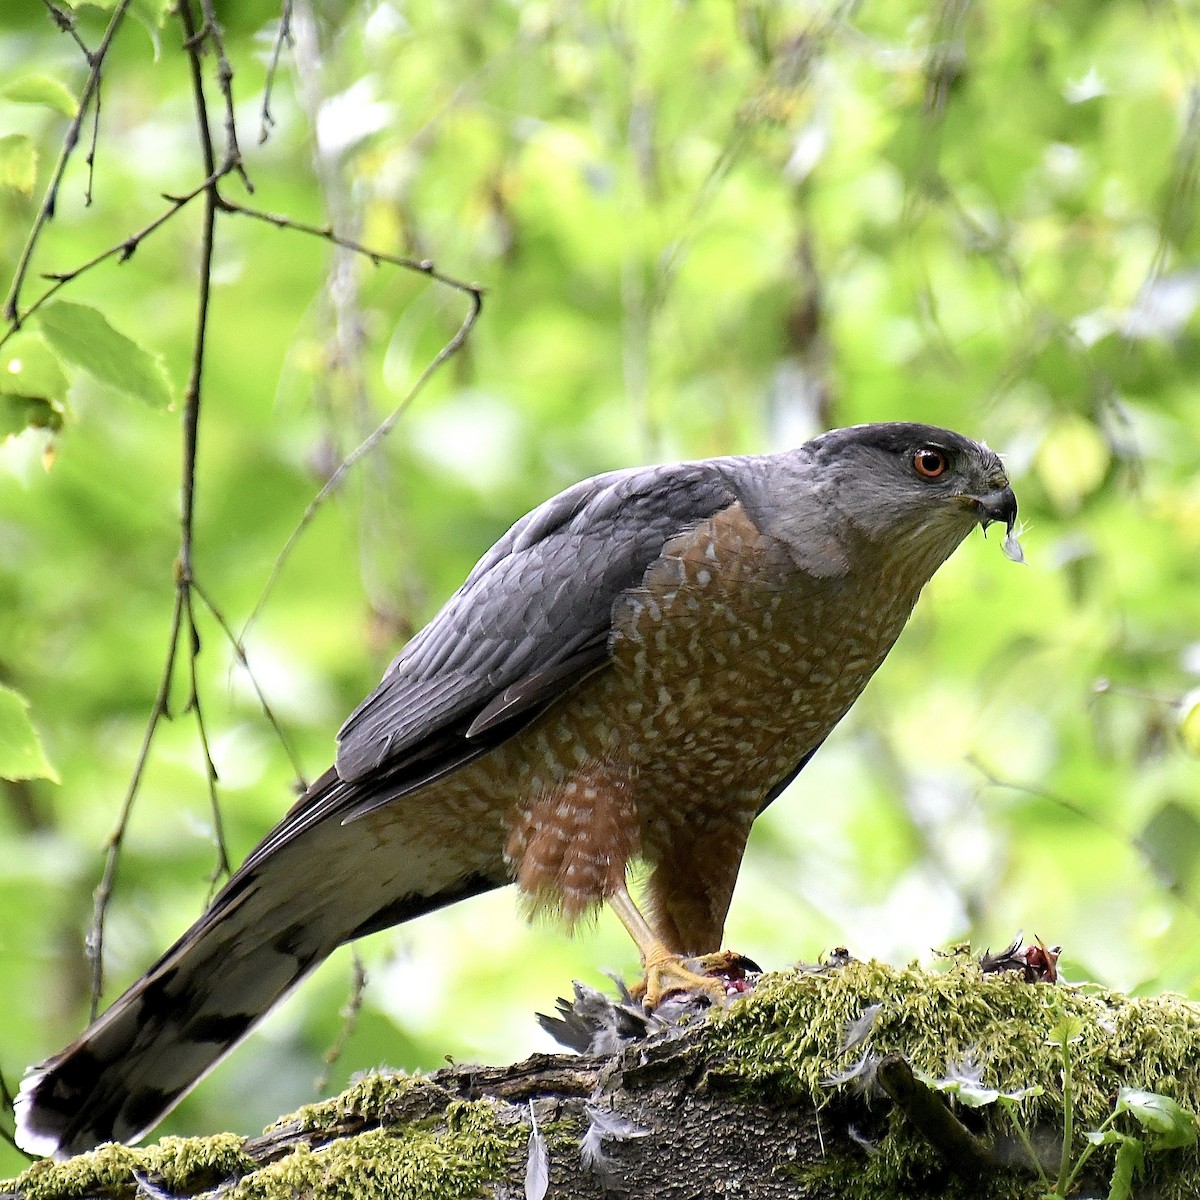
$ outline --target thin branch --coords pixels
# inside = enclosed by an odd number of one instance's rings
[[[185,47],[190,51],[198,51],[203,41],[208,41],[212,46],[217,58],[217,80],[225,103],[225,153],[220,174],[236,172],[249,193],[253,193],[254,189],[245,169],[238,140],[232,86],[234,73],[225,51],[222,28],[217,21],[212,0],[200,0],[204,18],[204,25],[193,39],[195,46]]]
[[[164,196],[172,206],[142,228],[70,271],[42,273],[42,278],[53,282],[19,317],[22,322],[36,312],[54,296],[61,288],[114,256],[118,257],[120,262],[127,261],[135,252],[143,240],[162,226],[180,210],[201,194],[215,182],[215,178],[208,178],[189,192],[179,196]],[[19,331],[21,322],[15,322],[0,337],[0,347]]]
[[[200,250],[200,288],[197,306],[197,321],[190,374],[185,391],[183,465],[181,504],[180,586],[186,590],[192,582],[195,487],[195,474],[204,354],[206,344],[216,213],[220,200],[216,183],[218,173],[209,121],[195,25],[189,0],[181,0],[178,11],[186,33],[185,44],[191,72],[197,122],[206,176],[211,181],[204,191],[204,210]]]
[[[256,696],[261,710],[271,726],[289,760],[301,791],[307,790],[307,782],[297,754],[267,699],[252,669],[244,646],[220,610],[197,579],[193,579],[192,588],[222,630],[240,665],[246,672]]]
[[[77,29],[77,19],[75,13],[67,9],[62,8],[51,0],[43,0],[44,5],[58,28],[72,38],[84,56],[90,67],[94,63],[93,54],[82,40]]]
[[[260,115],[259,145],[267,140],[275,122],[270,110],[271,97],[283,47],[292,45],[291,25],[293,12],[293,0],[283,0],[281,8],[280,18],[264,85]]]
[[[196,624],[193,598],[194,584],[186,593],[185,600],[189,639],[189,695],[185,709],[194,713],[203,756],[213,824],[213,833],[218,852],[217,861],[210,877],[210,883],[214,884],[231,873],[231,868],[217,791],[218,775],[212,755],[200,698],[196,666],[201,646],[199,632]]]
[[[94,170],[99,137],[102,103],[102,83],[98,78],[92,110],[93,114],[91,137],[88,152],[85,159],[87,170],[87,182],[85,187],[84,200],[86,207],[90,207],[93,201],[94,191]]]
[[[483,293],[479,287],[463,284],[458,286],[469,295],[469,309],[457,331],[425,368],[409,391],[387,417],[353,450],[345,457],[307,507],[277,557],[257,602],[241,631],[242,639],[259,617],[282,571],[283,567],[302,534],[326,499],[335,491],[352,468],[384,440],[440,367],[464,346],[481,310]]]
[[[200,250],[199,290],[192,362],[184,397],[181,497],[181,537],[177,585],[189,626],[188,656],[191,687],[189,706],[195,714],[204,754],[219,857],[212,877],[214,882],[230,869],[216,789],[216,772],[211,756],[197,689],[196,663],[201,646],[196,626],[191,592],[194,576],[194,532],[196,469],[204,366],[215,243],[215,225],[219,202],[216,177],[220,175],[215,158],[200,57],[201,38],[196,31],[190,0],[182,0],[178,10],[186,35],[184,45],[191,71],[197,126],[206,174],[212,181],[205,190]],[[236,169],[236,162],[227,156],[236,150],[236,138],[229,143],[222,171]],[[215,26],[205,27],[217,45]],[[231,110],[232,104],[227,81],[224,86]]]
[[[364,256],[375,265],[388,264],[419,273],[466,295],[469,300],[468,311],[456,332],[424,369],[410,390],[388,416],[353,450],[345,457],[307,507],[277,558],[261,594],[240,635],[242,639],[258,618],[292,550],[321,505],[340,485],[348,472],[384,439],[442,365],[462,348],[475,325],[482,307],[483,288],[438,271],[432,260],[385,253],[339,235],[329,226],[322,227],[246,206],[218,197],[218,202],[225,211],[263,221],[280,229],[291,230],[328,241],[332,244]]]
[[[105,921],[119,863],[121,850],[133,803],[139,789],[149,757],[149,752],[159,721],[169,715],[169,700],[183,609],[182,592],[176,588],[165,666],[132,775],[115,825],[107,840],[105,865],[100,882],[93,895],[93,917],[85,945],[86,953],[91,969],[90,1022],[96,1019],[103,986],[103,957]]]
[[[386,253],[339,235],[330,226],[318,226],[281,215],[243,205],[220,196],[217,201],[223,210],[268,223],[280,229],[292,230],[325,240],[335,245],[364,256],[376,266],[386,264],[417,272],[462,293],[475,297],[481,308],[483,291],[482,287],[443,273],[436,268],[433,261]]]
[[[175,571],[175,595],[167,653],[160,688],[149,718],[136,765],[116,824],[108,839],[105,868],[94,896],[93,921],[86,945],[92,971],[91,1020],[95,1019],[102,990],[104,926],[133,802],[140,788],[150,748],[161,718],[168,713],[169,695],[185,614],[190,636],[188,650],[192,696],[188,706],[195,711],[212,784],[214,773],[199,704],[195,703],[195,659],[200,648],[192,608],[195,482],[200,407],[218,196],[216,188],[221,174],[216,165],[190,0],[182,0],[179,10],[191,72],[198,130],[206,177],[204,184],[187,197],[172,201],[174,208],[146,229],[155,228],[196,195],[203,194],[205,201],[200,250],[200,286],[191,370],[184,397],[180,548]],[[212,789],[219,853],[218,872],[229,869],[214,793]],[[92,265],[122,250],[118,245],[71,274],[72,279]],[[126,258],[137,245],[126,240]],[[55,285],[60,286],[68,280],[60,278]]]
[[[367,978],[365,967],[357,948],[352,948],[351,988],[346,1001],[340,1011],[341,1024],[335,1039],[322,1055],[323,1068],[314,1085],[316,1093],[322,1094],[327,1090],[331,1069],[341,1056],[357,1025],[363,1002]]]
[[[58,192],[69,160],[78,142],[81,126],[90,101],[97,90],[104,61],[116,33],[132,0],[117,0],[108,24],[97,50],[89,55],[90,69],[80,96],[77,111],[65,134],[61,150],[39,209],[21,252],[11,285],[4,306],[4,317],[18,326],[20,322],[19,303],[20,291],[27,273],[40,234],[54,214]]]

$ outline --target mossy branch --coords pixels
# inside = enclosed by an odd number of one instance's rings
[[[1113,1097],[1123,1085],[1158,1090],[1195,1112],[1200,1106],[1200,1007],[1176,997],[1132,999],[1106,992],[1027,983],[1014,974],[985,975],[964,955],[943,972],[851,962],[763,978],[756,990],[718,1014],[699,1014],[654,1039],[633,1041],[609,1055],[538,1056],[508,1068],[455,1066],[426,1077],[370,1074],[337,1098],[286,1117],[260,1137],[169,1138],[143,1150],[111,1146],[62,1164],[39,1163],[3,1188],[5,1199],[197,1197],[220,1187],[222,1200],[279,1200],[297,1195],[369,1200],[523,1195],[532,1117],[549,1151],[550,1197],[598,1198],[625,1195],[676,1198],[733,1195],[761,1200],[798,1197],[862,1200],[916,1196],[1031,1198],[1044,1190],[1028,1169],[1028,1150],[1061,1152],[1064,1104],[1059,1047],[1050,1036],[1065,1014],[1079,1023],[1072,1045],[1072,1105],[1078,1137],[1113,1120]],[[953,1075],[969,1063],[984,1085],[1014,1094],[1029,1088],[1018,1109],[1023,1135],[1016,1148],[1007,1108],[966,1106],[931,1093],[958,1140],[972,1147],[968,1171],[952,1141],[925,1135],[912,1115],[929,1104],[892,1103],[875,1085],[879,1075]],[[1146,1194],[1183,1199],[1200,1194],[1200,1161],[1193,1147],[1147,1156]],[[1095,1152],[1079,1188],[1102,1188],[1113,1163],[1108,1150]]]

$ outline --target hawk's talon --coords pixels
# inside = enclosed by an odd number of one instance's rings
[[[733,951],[722,951],[694,957],[670,954],[653,957],[646,963],[645,978],[631,989],[634,999],[641,999],[645,1011],[653,1013],[669,996],[684,992],[707,997],[712,1004],[724,1006],[734,996],[748,989],[746,978],[747,971],[759,971],[756,964]]]

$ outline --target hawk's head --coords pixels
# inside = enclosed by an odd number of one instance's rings
[[[859,543],[878,546],[888,562],[906,561],[928,577],[944,561],[976,524],[986,526],[1001,520],[1007,529],[1006,549],[1012,558],[1021,554],[1013,533],[1017,517],[1017,501],[999,457],[985,445],[946,429],[922,424],[898,422],[856,426],[832,431],[814,439],[806,445],[814,501],[828,508],[834,525],[842,527],[840,536]]]

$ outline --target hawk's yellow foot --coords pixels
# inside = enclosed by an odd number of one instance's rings
[[[708,996],[713,1004],[724,1004],[729,996],[748,990],[747,971],[759,971],[755,963],[732,951],[722,951],[696,956],[674,953],[646,920],[624,887],[620,887],[608,897],[608,903],[637,945],[645,968],[645,978],[630,990],[635,999],[641,999],[647,1011],[653,1011],[670,995],[681,992],[691,992]]]
[[[715,1004],[724,1004],[733,996],[749,990],[747,972],[760,969],[752,961],[732,951],[721,951],[699,956],[675,955],[664,949],[661,956],[647,961],[644,979],[631,989],[634,998],[640,998],[646,1011],[652,1011],[671,995],[684,992],[707,996]]]

